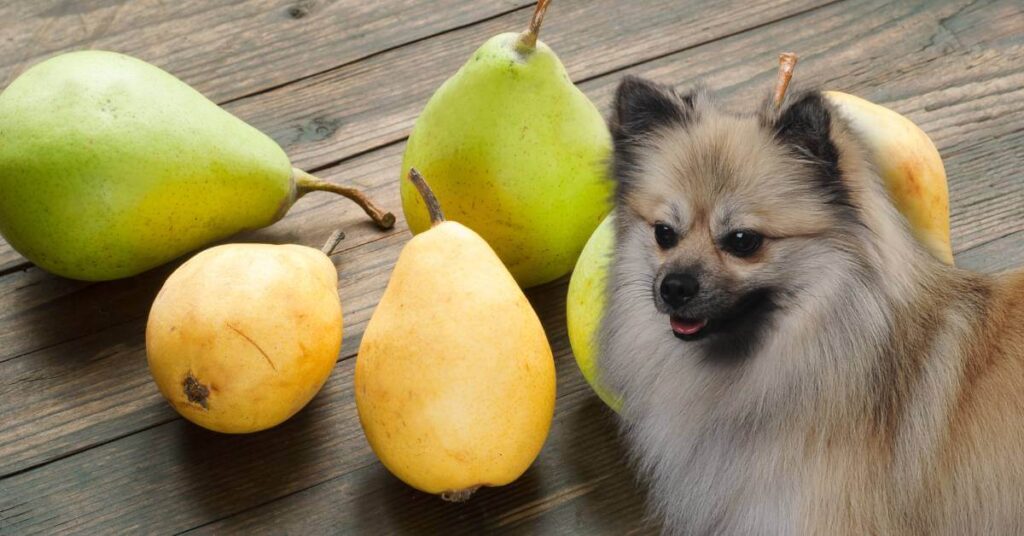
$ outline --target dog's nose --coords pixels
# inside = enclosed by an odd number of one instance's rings
[[[666,304],[672,307],[680,307],[695,296],[696,296],[699,290],[699,284],[697,280],[694,276],[687,274],[673,273],[666,276],[663,280],[660,287],[660,293],[662,298]]]

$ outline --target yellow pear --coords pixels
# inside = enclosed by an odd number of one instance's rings
[[[942,160],[934,144],[925,132],[906,117],[894,111],[861,98],[837,91],[825,91],[825,96],[868,151],[871,159],[885,183],[893,202],[907,220],[914,235],[934,256],[949,264],[953,264],[953,254],[950,239],[949,206],[947,180]]]
[[[170,276],[158,294],[150,312],[146,335],[147,352],[150,371],[164,397],[184,418],[211,430],[229,433],[245,433],[266,429],[281,423],[302,409],[318,392],[334,367],[342,342],[342,312],[337,290],[337,271],[327,255],[315,249],[299,245],[228,244],[205,250],[187,261]]]
[[[390,471],[413,488],[461,502],[480,486],[502,486],[515,480],[534,462],[547,436],[553,415],[556,384],[553,356],[540,321],[515,280],[494,251],[478,234],[458,222],[445,221],[435,196],[415,169],[408,176],[422,195],[430,214],[432,228],[416,235],[403,249],[384,293],[364,333],[355,365],[355,395],[360,421],[371,448]]]

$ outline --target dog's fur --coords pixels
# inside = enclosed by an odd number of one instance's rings
[[[1024,273],[987,276],[952,268],[936,260],[913,239],[856,138],[820,93],[809,92],[791,98],[780,110],[741,115],[725,112],[702,89],[684,95],[636,78],[626,78],[618,89],[613,117],[616,245],[608,286],[609,305],[602,324],[599,356],[605,382],[623,396],[622,420],[636,463],[651,487],[651,501],[669,534],[1024,534]],[[679,312],[665,303],[657,291],[664,275],[677,270],[698,274],[701,292]],[[750,257],[738,258],[719,248],[719,236],[734,229],[753,229],[766,236],[763,247]],[[670,314],[711,318],[707,334],[697,340],[679,340],[670,328]],[[664,250],[655,243],[654,224],[668,224],[679,231],[679,244]]]

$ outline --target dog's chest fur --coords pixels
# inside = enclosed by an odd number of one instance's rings
[[[879,468],[868,461],[879,453],[864,451],[874,447],[865,438],[874,431],[854,427],[843,431],[816,428],[814,422],[828,422],[824,413],[842,411],[835,408],[802,407],[803,401],[764,400],[764,413],[758,413],[756,398],[736,400],[755,389],[746,379],[736,379],[702,369],[696,360],[693,368],[665,371],[650,377],[647,389],[629,391],[643,399],[626,411],[631,423],[627,428],[637,458],[652,486],[652,497],[672,532],[683,534],[810,534],[841,526],[853,533],[875,532],[889,521],[879,519],[864,527],[863,511],[883,511],[863,501],[892,494],[882,490],[890,476],[871,473]],[[780,389],[804,389],[798,385],[788,385]],[[793,404],[783,410],[777,404]]]

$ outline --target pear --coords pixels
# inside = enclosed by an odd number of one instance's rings
[[[603,384],[597,362],[597,344],[596,335],[605,309],[607,276],[614,244],[614,216],[610,213],[595,231],[585,246],[574,269],[568,288],[566,321],[568,337],[578,366],[586,381],[605,404],[617,411],[621,408],[621,399]]]
[[[899,113],[856,96],[836,91],[825,91],[825,96],[865,147],[883,180],[894,204],[907,220],[914,235],[935,257],[952,266],[954,260],[950,237],[949,205],[947,179],[942,160],[934,144],[926,133],[914,123]]]
[[[952,266],[954,260],[950,238],[948,191],[947,179],[940,154],[928,135],[909,119],[894,111],[861,98],[838,91],[824,91],[826,99],[867,151],[869,158],[882,178],[891,200],[907,221],[914,236],[933,256]],[[781,106],[798,60],[796,53],[780,53],[778,74],[772,105],[777,108]]]
[[[320,180],[291,166],[287,155],[272,139],[225,111],[174,76],[143,61],[112,52],[82,51],[57,56],[28,69],[0,94],[0,224],[1,233],[17,251],[46,270],[70,278],[85,280],[110,280],[134,275],[242,230],[267,226],[282,217],[300,195],[316,190],[329,190],[357,200],[382,228],[389,228],[395,221],[357,191]]]
[[[190,421],[211,430],[228,433],[249,433],[276,426],[303,408],[322,387],[334,366],[342,343],[343,323],[334,264],[322,251],[300,245],[228,244],[204,250],[177,268],[163,285],[151,308],[146,331],[146,346],[149,369],[160,391],[172,407]]]
[[[550,428],[555,402],[555,372],[552,352],[539,319],[516,282],[489,245],[476,233],[459,223],[444,220],[437,200],[415,170],[410,170],[411,180],[422,193],[434,226],[411,239],[401,253],[385,291],[365,330],[356,360],[354,382],[357,411],[368,442],[385,467],[412,487],[454,501],[466,500],[480,486],[502,486],[515,480],[529,467],[541,449]]]
[[[548,1],[539,1],[529,29],[522,33],[504,33],[491,38],[476,51],[465,65],[436,91],[416,121],[406,147],[400,179],[403,208],[411,230],[416,234],[431,228],[428,212],[414,185],[405,178],[413,166],[432,179],[432,187],[450,219],[462,223],[484,237],[523,288],[555,280],[571,270],[588,237],[610,209],[612,186],[605,169],[611,146],[609,131],[599,111],[572,82],[553,50],[537,39]]]
[[[857,138],[868,151],[869,157],[884,181],[894,204],[906,219],[914,236],[938,259],[949,264],[954,262],[949,236],[948,189],[942,160],[932,141],[923,130],[903,115],[858,97],[835,91],[826,91],[825,96]],[[613,219],[610,214],[590,238],[579,259],[569,285],[567,300],[567,331],[577,363],[587,381],[605,403],[616,410],[621,406],[621,398],[601,383],[597,359],[596,338],[606,299],[606,279],[615,239]],[[796,55],[787,53],[780,56],[780,73],[775,96],[776,106],[782,101],[796,62]]]

